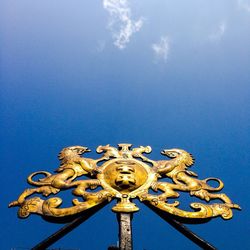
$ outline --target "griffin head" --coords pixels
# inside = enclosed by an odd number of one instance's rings
[[[61,159],[62,163],[72,158],[78,157],[84,153],[86,152],[90,152],[90,148],[89,150],[88,147],[78,146],[73,146],[65,148],[59,153],[58,157],[60,161]]]
[[[193,156],[184,150],[173,148],[175,149],[165,149],[160,152],[162,153],[160,154],[165,155],[170,158],[185,163],[186,166],[190,166],[194,164],[194,160]]]

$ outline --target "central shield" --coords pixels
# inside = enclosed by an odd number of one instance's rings
[[[152,168],[143,162],[135,159],[125,159],[113,159],[109,161],[104,163],[100,168],[100,174],[98,174],[98,179],[101,181],[101,185],[107,190],[112,193],[118,198],[120,198],[120,202],[116,206],[112,208],[113,211],[120,212],[125,212],[133,210],[134,211],[139,211],[135,204],[130,202],[130,199],[136,198],[140,194],[146,192],[151,185],[153,181],[157,180],[155,173],[152,170]]]

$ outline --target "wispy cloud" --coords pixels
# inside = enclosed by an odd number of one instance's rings
[[[110,18],[108,28],[111,30],[113,39],[114,39],[114,45],[118,47],[120,49],[124,49],[129,42],[132,35],[140,30],[143,24],[143,18],[141,18],[136,21],[132,20],[131,15],[131,11],[128,0],[103,0],[103,7],[109,12]]]
[[[209,40],[212,41],[217,41],[221,40],[221,39],[225,33],[225,32],[227,28],[226,24],[224,21],[220,23],[214,32],[209,35]]]
[[[250,0],[238,0],[238,6],[242,9],[250,13]]]
[[[156,60],[158,61],[163,60],[165,62],[167,61],[170,49],[169,40],[170,39],[166,36],[163,36],[159,39],[161,40],[157,43],[152,44],[152,48],[155,55]]]

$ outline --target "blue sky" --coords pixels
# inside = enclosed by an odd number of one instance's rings
[[[110,0],[90,1],[59,1],[3,0],[0,7],[1,11],[1,75],[0,117],[1,121],[1,174],[2,178],[1,213],[1,249],[32,246],[62,226],[49,223],[34,215],[25,220],[17,219],[17,208],[7,209],[8,203],[16,198],[27,186],[26,179],[29,174],[40,169],[52,171],[58,167],[57,153],[65,146],[82,145],[90,147],[93,153],[98,145],[128,142],[136,145],[150,145],[153,149],[151,158],[161,159],[160,151],[165,148],[181,147],[196,156],[196,163],[192,168],[202,179],[211,176],[222,178],[225,185],[224,192],[242,207],[242,212],[234,211],[234,219],[227,221],[217,218],[205,224],[188,226],[220,249],[249,249],[249,199],[250,97],[250,1],[244,0],[197,1]],[[134,215],[133,226],[135,250],[176,249],[196,249],[193,244],[141,204],[139,213]],[[112,205],[108,205],[102,211],[57,243],[53,247],[96,249],[103,249],[117,241],[117,226],[115,214],[111,210]]]

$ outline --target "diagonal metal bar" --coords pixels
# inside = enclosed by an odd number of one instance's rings
[[[105,202],[100,205],[86,211],[78,217],[73,220],[51,235],[33,247],[31,250],[44,250],[46,249],[53,244],[69,233],[74,229],[84,222],[101,209],[106,205],[107,205],[107,202]]]
[[[156,210],[153,206],[147,203],[143,203],[147,206],[152,210],[164,220],[185,236],[197,245],[203,249],[208,250],[216,250],[217,248],[193,232],[179,221],[170,217],[168,214],[160,210]]]

